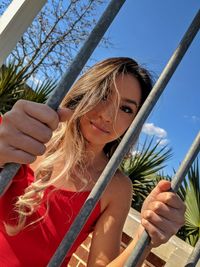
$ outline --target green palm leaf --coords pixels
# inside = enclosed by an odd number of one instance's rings
[[[7,66],[3,65],[0,69],[0,100],[1,98],[0,105],[0,113],[3,114],[11,109],[15,102],[20,99],[24,99],[36,102],[42,103],[46,102],[47,99],[50,94],[56,87],[56,82],[51,80],[47,80],[40,83],[39,81],[36,85],[34,90],[29,86],[27,84],[27,79],[28,75],[26,73],[26,67],[17,66],[13,63],[15,62],[11,62],[6,65]]]
[[[186,239],[184,240],[194,246],[200,237],[200,183],[199,168],[198,159],[197,159],[190,168],[187,176],[180,188],[179,193],[180,196],[184,201],[186,205],[185,220],[185,225],[180,229],[179,234],[181,238]]]
[[[132,181],[133,185],[133,199],[132,206],[138,210],[140,210],[142,203],[146,197],[155,185],[155,180],[157,176],[158,171],[165,167],[164,162],[170,158],[172,154],[171,153],[171,149],[167,149],[167,146],[159,147],[160,142],[153,144],[154,137],[149,142],[147,138],[144,143],[140,152],[136,153],[130,157],[126,158],[121,165],[121,169],[125,174],[129,176]]]
[[[29,88],[24,89],[22,95],[21,93],[21,98],[24,99],[40,103],[45,103],[47,99],[51,93],[55,88],[56,86],[56,82],[51,80],[45,80],[47,81],[43,81],[40,85],[39,83],[37,84],[35,89],[33,90]]]
[[[15,63],[9,63],[8,66],[3,65],[0,69],[0,100],[1,98],[0,105],[0,112],[3,113],[11,109],[11,108],[14,104],[20,97],[24,86],[24,81],[22,73],[18,70],[20,69],[13,64]]]
[[[198,158],[193,164],[189,170],[183,182],[178,191],[179,196],[180,196],[185,203],[186,204],[185,221],[185,225],[178,231],[177,236],[179,237],[194,247],[200,237],[200,184],[199,171]],[[155,181],[155,185],[162,179],[166,179],[170,181],[173,179],[170,176],[158,175]]]

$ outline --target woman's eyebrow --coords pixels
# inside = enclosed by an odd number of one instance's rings
[[[138,105],[136,101],[131,99],[126,98],[122,98],[122,101],[124,101],[128,103],[133,104],[138,108]]]

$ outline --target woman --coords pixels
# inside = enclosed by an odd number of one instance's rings
[[[1,228],[0,243],[1,248],[0,260],[6,267],[29,266],[46,266],[80,209],[122,137],[130,125],[152,88],[152,82],[149,73],[136,62],[129,58],[110,58],[95,65],[84,74],[74,85],[63,101],[60,108],[57,112],[45,105],[22,100],[18,101],[9,112],[4,115],[0,129],[0,164],[15,162],[23,164],[6,193],[0,201]],[[132,185],[128,177],[117,170],[91,215],[89,219],[67,256],[62,266],[66,266],[72,254],[89,233],[93,231],[93,235],[88,262],[89,267],[107,266],[111,267],[123,266],[145,227],[151,238],[151,246],[158,246],[168,240],[183,225],[185,208],[183,203],[176,194],[168,191],[171,184],[167,181],[161,181],[147,198],[144,203],[141,214],[142,218],[136,237],[124,252],[119,255],[120,242],[123,226],[130,207],[132,195]]]

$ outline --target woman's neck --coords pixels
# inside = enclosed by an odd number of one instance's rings
[[[85,152],[84,159],[85,157],[83,168],[76,167],[72,173],[71,177],[67,180],[65,180],[65,178],[62,179],[58,182],[54,183],[55,186],[62,188],[71,189],[72,191],[87,190],[91,190],[104,169],[108,161],[108,159],[105,154],[104,155],[103,149],[92,149],[91,146],[88,146]],[[64,162],[63,163],[59,163],[59,165],[55,165],[53,170],[52,177],[58,176],[57,175],[61,172],[59,171],[63,168]],[[85,183],[86,180],[88,180],[88,184]]]
[[[102,146],[100,147],[96,147],[89,145],[86,148],[85,155],[85,159],[86,163],[85,163],[87,167],[97,167],[99,169],[104,168],[108,161],[108,159],[103,150]]]

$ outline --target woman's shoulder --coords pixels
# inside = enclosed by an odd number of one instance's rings
[[[117,171],[113,177],[111,181],[111,190],[113,190],[119,194],[120,194],[124,195],[129,194],[127,195],[132,194],[132,183],[129,177],[123,173],[119,170],[117,170]]]
[[[118,170],[113,177],[107,187],[103,196],[103,203],[102,203],[105,208],[108,206],[112,205],[114,207],[118,207],[122,204],[125,209],[125,207],[129,208],[131,203],[132,197],[132,183],[129,177],[124,174],[120,171]]]

